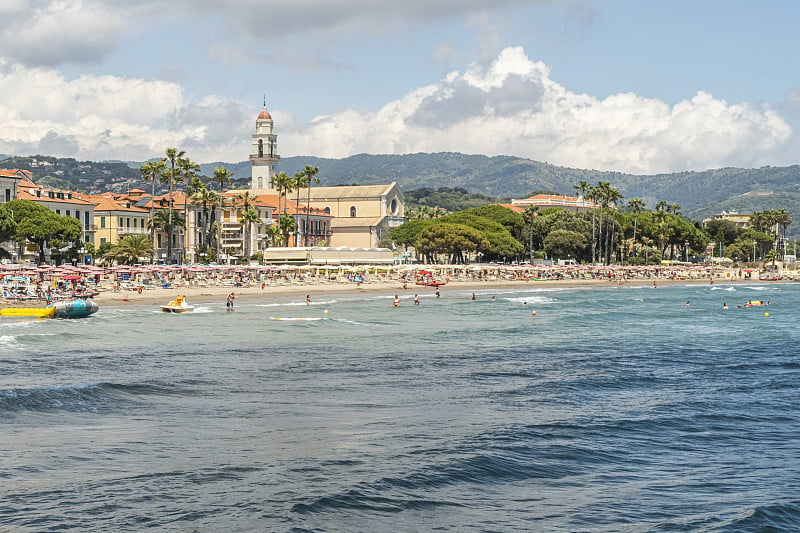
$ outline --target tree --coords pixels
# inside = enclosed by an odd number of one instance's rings
[[[128,265],[134,265],[138,264],[139,258],[152,254],[152,245],[144,235],[130,235],[120,239],[116,246],[117,250],[117,254],[121,262]]]
[[[284,207],[286,204],[286,196],[293,191],[294,178],[281,171],[281,172],[272,176],[273,184],[279,195],[278,202],[278,225],[281,230],[281,234],[285,234],[282,228],[282,222],[285,209],[281,209],[281,198],[284,198]],[[287,238],[287,245],[288,243],[288,236]]]
[[[18,241],[26,240],[36,245],[39,264],[45,263],[45,250],[49,241],[57,239],[66,242],[76,241],[80,237],[82,230],[80,222],[74,218],[56,214],[45,207],[33,201],[27,200],[11,200],[4,205],[7,212],[12,213],[15,226],[14,239]]]
[[[529,233],[528,237],[529,257],[529,261],[532,265],[533,261],[533,230],[534,226],[533,222],[536,216],[538,215],[539,207],[534,205],[529,205],[525,210],[523,215],[525,220],[528,224]]]
[[[203,185],[203,181],[199,179],[200,165],[187,158],[182,158],[177,161],[178,168],[181,175],[181,179],[184,184],[184,191],[185,195],[184,202],[184,210],[183,215],[184,221],[188,222],[188,212],[189,200],[191,196],[199,186]],[[184,263],[186,259],[186,244],[187,238],[184,231],[184,237],[182,249],[182,256]]]
[[[173,193],[174,185],[181,180],[181,173],[177,166],[178,160],[185,155],[185,151],[181,151],[171,147],[166,149],[166,160],[169,164],[169,168],[165,168],[161,176],[161,181],[168,184],[168,204],[167,208],[168,216],[172,217],[174,208],[173,203]],[[173,226],[171,217],[166,229],[167,233],[167,263],[171,264],[173,260],[172,253],[172,230]]]
[[[544,241],[544,249],[552,258],[579,258],[583,256],[588,245],[588,241],[583,233],[560,229],[549,232]]]
[[[628,200],[627,205],[632,212],[634,216],[633,243],[633,255],[636,256],[636,237],[638,216],[640,212],[644,209],[645,205],[645,201],[638,197],[633,197]]]
[[[454,264],[465,263],[464,253],[474,252],[484,248],[488,244],[481,232],[471,227],[462,224],[444,223],[436,223],[419,233],[415,246],[418,252],[430,260],[436,254],[445,253],[450,254],[450,262]]]
[[[501,205],[493,204],[464,210],[463,213],[479,216],[492,220],[503,225],[516,239],[521,239],[524,226],[525,226],[525,219],[523,215],[519,213]]]
[[[251,225],[260,222],[260,219],[255,209],[251,208],[248,208],[241,214],[240,221],[242,225],[243,233],[243,250],[246,261],[251,257],[250,242],[250,229]]]
[[[424,219],[418,219],[416,220],[411,220],[391,230],[390,235],[390,239],[395,243],[402,246],[405,249],[414,245],[420,232],[433,224],[434,220]]]
[[[216,221],[216,230],[215,234],[216,238],[216,257],[218,261],[221,256],[222,225],[221,220],[223,216],[224,199],[223,186],[231,183],[231,178],[234,173],[230,172],[223,166],[219,167],[215,167],[212,180],[219,182],[219,220]]]
[[[307,178],[307,185],[308,189],[307,194],[306,217],[306,226],[304,247],[309,245],[310,213],[310,202],[311,188],[312,184],[319,184],[320,180],[316,176],[319,171],[319,168],[311,165],[306,165],[303,171]]]
[[[159,160],[150,161],[142,165],[139,170],[144,180],[151,182],[150,215],[150,219],[152,219],[154,215],[155,205],[154,196],[155,198],[155,184],[161,177],[166,168],[166,159],[163,158]],[[152,228],[150,237],[153,250],[155,249],[155,229]],[[153,261],[153,257],[151,254],[151,264]]]
[[[185,228],[185,223],[180,214],[179,213],[169,209],[160,209],[155,212],[154,217],[148,221],[148,226],[152,231],[159,230],[163,232],[167,235],[167,239],[172,233],[172,228],[175,227]]]
[[[513,237],[509,231],[501,224],[487,218],[474,215],[467,212],[460,212],[447,215],[436,220],[433,224],[444,223],[453,223],[467,225],[481,232],[488,243],[483,250],[487,258],[502,259],[515,258],[521,255],[524,250],[522,243]]]

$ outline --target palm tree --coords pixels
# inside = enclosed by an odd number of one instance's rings
[[[280,228],[275,224],[265,227],[265,235],[262,241],[266,247],[274,245],[280,237]]]
[[[130,235],[120,239],[116,246],[120,260],[128,265],[134,265],[138,264],[139,258],[145,256],[152,254],[153,246],[144,235]]]
[[[179,182],[181,178],[180,170],[176,168],[179,159],[185,155],[185,151],[170,147],[166,149],[166,161],[169,162],[169,167],[163,172],[161,181],[168,183],[168,214],[170,218],[170,222],[167,227],[167,262],[172,263],[172,230],[173,226],[172,222],[173,208],[173,190],[175,183]]]
[[[627,203],[628,208],[634,213],[634,220],[633,243],[633,248],[632,252],[635,257],[636,254],[636,242],[637,224],[638,216],[641,211],[645,206],[645,201],[638,197],[632,197]]]
[[[667,211],[671,211],[673,214],[678,215],[680,214],[680,208],[681,206],[677,203],[671,203],[669,204],[668,204],[666,209]]]
[[[158,209],[154,214],[153,218],[148,221],[148,225],[152,231],[159,230],[164,232],[169,237],[173,226],[184,228],[185,226],[184,222],[180,214],[169,209]]]
[[[182,158],[177,161],[178,168],[181,174],[181,178],[184,184],[184,191],[185,195],[184,202],[184,210],[183,215],[184,219],[187,223],[187,232],[188,230],[188,214],[189,198],[197,187],[203,183],[199,178],[200,167],[197,163],[192,161],[188,158]],[[182,256],[184,263],[186,259],[186,245],[188,237],[185,233],[182,248]]]
[[[301,171],[294,174],[292,185],[296,193],[295,218],[299,220],[299,208],[300,190],[306,186],[310,180],[310,177],[306,175],[305,171]],[[300,245],[298,233],[296,231],[294,241],[296,246]],[[299,230],[299,221],[295,228]]]
[[[588,191],[589,191],[591,187],[589,183],[585,180],[581,180],[578,184],[572,186],[576,191],[580,197],[586,199],[586,195]]]
[[[241,202],[242,206],[242,212],[238,221],[242,222],[242,216],[249,211],[253,211],[256,219],[251,221],[256,223],[260,221],[257,211],[252,209],[252,203],[258,197],[249,191],[244,191],[240,194],[235,195],[234,199],[237,203]],[[242,227],[243,231],[243,235],[247,240],[249,226],[249,222],[246,227],[243,223]],[[243,251],[246,251],[243,245]]]
[[[154,199],[155,191],[155,182],[159,179],[166,168],[166,159],[162,158],[161,160],[155,161],[150,161],[142,165],[139,170],[144,180],[151,182],[150,215],[151,221],[154,215],[155,205]],[[151,231],[151,239],[152,249],[155,250],[155,231],[154,227]],[[151,264],[153,261],[153,257],[151,254]]]
[[[307,194],[306,217],[306,226],[304,247],[309,245],[310,202],[311,188],[312,183],[319,184],[320,180],[315,176],[319,172],[319,168],[311,165],[306,165],[303,171],[307,177],[307,185],[308,189]]]
[[[523,214],[524,218],[529,224],[529,253],[530,263],[533,264],[533,221],[538,214],[539,206],[529,205],[525,210]]]
[[[216,254],[217,262],[221,256],[222,223],[224,197],[223,190],[223,184],[231,184],[231,178],[234,173],[228,171],[225,166],[214,168],[213,180],[219,182],[219,220],[217,221]]]
[[[243,244],[243,249],[246,261],[249,261],[251,255],[250,244],[250,231],[249,231],[251,224],[260,222],[260,219],[255,209],[251,207],[245,210],[240,217],[240,221],[242,225],[244,241]]]
[[[293,191],[293,186],[294,178],[281,171],[281,172],[272,176],[273,185],[279,193],[278,206],[278,227],[281,228],[283,214],[283,210],[281,209],[280,200],[282,196],[285,203],[286,195]]]

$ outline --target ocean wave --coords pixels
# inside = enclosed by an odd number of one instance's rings
[[[724,532],[755,531],[800,531],[800,504],[796,502],[785,502],[768,505],[759,506],[744,513],[715,530]]]
[[[127,385],[107,383],[87,383],[74,385],[57,385],[41,387],[0,389],[0,413],[10,413],[22,411],[47,412],[54,412],[58,411],[104,413],[143,405],[147,403],[142,396],[175,393],[174,388],[150,384],[139,384]]]

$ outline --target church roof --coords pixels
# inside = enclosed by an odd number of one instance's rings
[[[355,199],[362,198],[376,198],[389,193],[392,187],[396,186],[395,182],[390,184],[372,185],[363,185],[324,187],[316,186],[312,187],[311,194],[312,199],[316,201],[321,201],[326,199],[349,198]]]
[[[270,114],[267,110],[265,106],[257,117],[257,120],[272,120],[272,118]]]

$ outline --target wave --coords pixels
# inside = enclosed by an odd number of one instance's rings
[[[727,524],[715,529],[719,531],[729,532],[748,531],[800,531],[800,505],[796,502],[786,502],[756,507],[731,520]]]
[[[56,412],[60,411],[75,412],[105,413],[142,406],[148,403],[141,397],[151,395],[175,394],[175,387],[167,387],[155,384],[136,384],[128,385],[108,383],[87,383],[72,385],[57,385],[41,387],[0,389],[0,413],[10,413],[24,411],[45,412]]]

